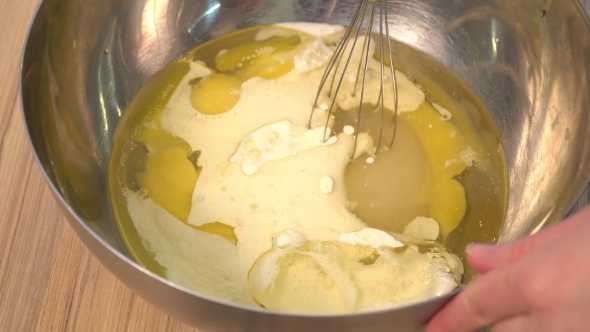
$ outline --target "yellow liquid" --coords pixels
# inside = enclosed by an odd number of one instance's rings
[[[448,107],[454,118],[450,121],[438,121],[438,114],[429,102],[425,102],[418,110],[398,116],[396,139],[391,149],[379,151],[374,163],[366,164],[366,155],[349,163],[345,174],[348,199],[357,205],[352,211],[369,226],[387,231],[401,232],[407,223],[417,216],[429,216],[440,222],[443,235],[438,240],[453,252],[460,256],[469,242],[496,242],[502,226],[507,199],[505,162],[498,137],[494,137],[495,147],[487,141],[478,145],[478,154],[493,161],[481,167],[450,166],[442,167],[440,162],[468,144],[478,140],[478,134],[455,120],[465,118],[462,109]],[[115,218],[121,236],[133,258],[147,268],[165,277],[167,271],[154,260],[154,254],[145,246],[134,227],[126,205],[125,193],[136,192],[152,199],[182,222],[186,223],[191,206],[192,193],[200,171],[197,164],[198,152],[190,149],[188,143],[164,130],[160,125],[160,117],[165,106],[189,69],[189,61],[193,59],[205,62],[209,68],[217,68],[221,73],[214,78],[191,83],[193,87],[191,99],[192,105],[206,114],[217,114],[227,111],[238,101],[230,93],[243,81],[255,76],[271,79],[281,76],[293,68],[292,62],[276,62],[276,54],[266,54],[258,58],[244,60],[244,56],[268,45],[253,42],[253,38],[260,26],[235,32],[199,46],[168,65],[152,77],[130,102],[117,128],[109,170],[109,185]],[[231,227],[218,222],[194,228],[219,235],[235,243],[237,239]],[[291,51],[299,42],[298,38],[287,37],[271,40],[278,53]],[[380,117],[365,111],[368,125],[362,129],[369,132]],[[459,130],[458,137],[476,138],[458,142],[443,139],[453,130]],[[334,128],[337,132],[346,121],[346,114],[339,114]],[[222,105],[209,103],[204,96],[214,96],[225,101]],[[216,55],[223,49],[231,49],[216,59]],[[436,134],[430,133],[432,122],[436,125]],[[470,280],[474,274],[467,272],[464,280]],[[495,128],[494,123],[487,123],[488,127]]]

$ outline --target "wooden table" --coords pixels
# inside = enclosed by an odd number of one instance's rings
[[[39,0],[0,0],[0,30],[2,34],[0,40],[0,331],[196,331],[155,308],[134,294],[108,272],[89,252],[69,227],[54,201],[30,150],[21,117],[18,82],[20,56],[27,29],[38,4]],[[587,203],[590,194],[586,193],[584,198]]]
[[[197,331],[165,314],[137,296],[121,283],[92,256],[67,223],[54,200],[33,157],[25,132],[20,109],[18,80],[21,52],[29,25],[40,0],[0,0],[0,30],[2,34],[0,38],[0,331],[143,331]]]

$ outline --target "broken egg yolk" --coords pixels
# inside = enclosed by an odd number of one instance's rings
[[[232,227],[220,222],[215,222],[199,226],[190,225],[187,221],[192,205],[192,195],[201,169],[196,166],[196,160],[190,160],[195,158],[188,143],[182,139],[159,127],[159,122],[148,126],[142,126],[134,136],[134,140],[144,144],[148,150],[147,158],[144,171],[137,174],[137,180],[146,193],[152,200],[184,223],[198,230],[218,235],[237,245],[237,238]]]
[[[192,107],[200,113],[208,115],[215,115],[223,113],[232,109],[239,100],[240,96],[241,81],[232,76],[221,74],[215,74],[208,77],[204,78],[199,82],[192,86],[190,99]]]
[[[426,174],[420,195],[422,200],[426,201],[429,205],[431,217],[439,222],[444,236],[450,234],[459,224],[465,215],[466,209],[465,189],[454,177],[462,173],[468,165],[459,157],[469,146],[454,124],[443,119],[430,103],[424,102],[417,110],[400,114],[405,123],[409,125],[420,141],[425,153],[429,170]]]

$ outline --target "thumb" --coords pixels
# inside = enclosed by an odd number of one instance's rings
[[[482,244],[473,244],[468,246],[466,250],[467,258],[468,262],[480,273],[484,273],[511,263],[530,252],[575,231],[582,223],[590,223],[590,205],[577,214],[557,224],[551,226],[531,236],[520,239],[516,241],[498,245]]]

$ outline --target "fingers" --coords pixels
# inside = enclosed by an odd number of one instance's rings
[[[503,244],[497,246],[495,245],[475,244],[467,247],[466,252],[468,261],[479,273],[485,273],[489,271],[509,264],[535,249],[543,246],[575,231],[579,226],[585,222],[590,221],[590,206],[575,215],[559,223],[542,230],[536,234],[516,241]]]
[[[537,330],[532,328],[529,315],[525,314],[524,315],[520,315],[509,317],[494,324],[490,326],[490,332],[513,332],[532,331]]]
[[[572,267],[584,260],[584,252],[576,252],[576,243],[590,243],[590,206],[578,214],[531,237],[494,247],[476,245],[468,248],[468,260],[481,272],[487,272],[473,282],[432,318],[425,332],[469,332],[483,326],[492,325],[492,331],[524,331],[531,330],[528,324],[536,322],[531,317],[533,310],[553,304],[560,296],[549,296],[547,285],[552,285],[563,278],[563,271],[572,271]],[[577,254],[576,259],[563,259],[563,253]],[[545,330],[550,330],[545,325]]]
[[[491,272],[476,279],[432,318],[427,327],[426,332],[469,332],[509,317],[525,314],[528,308],[519,291],[519,275],[513,268],[504,268]]]

